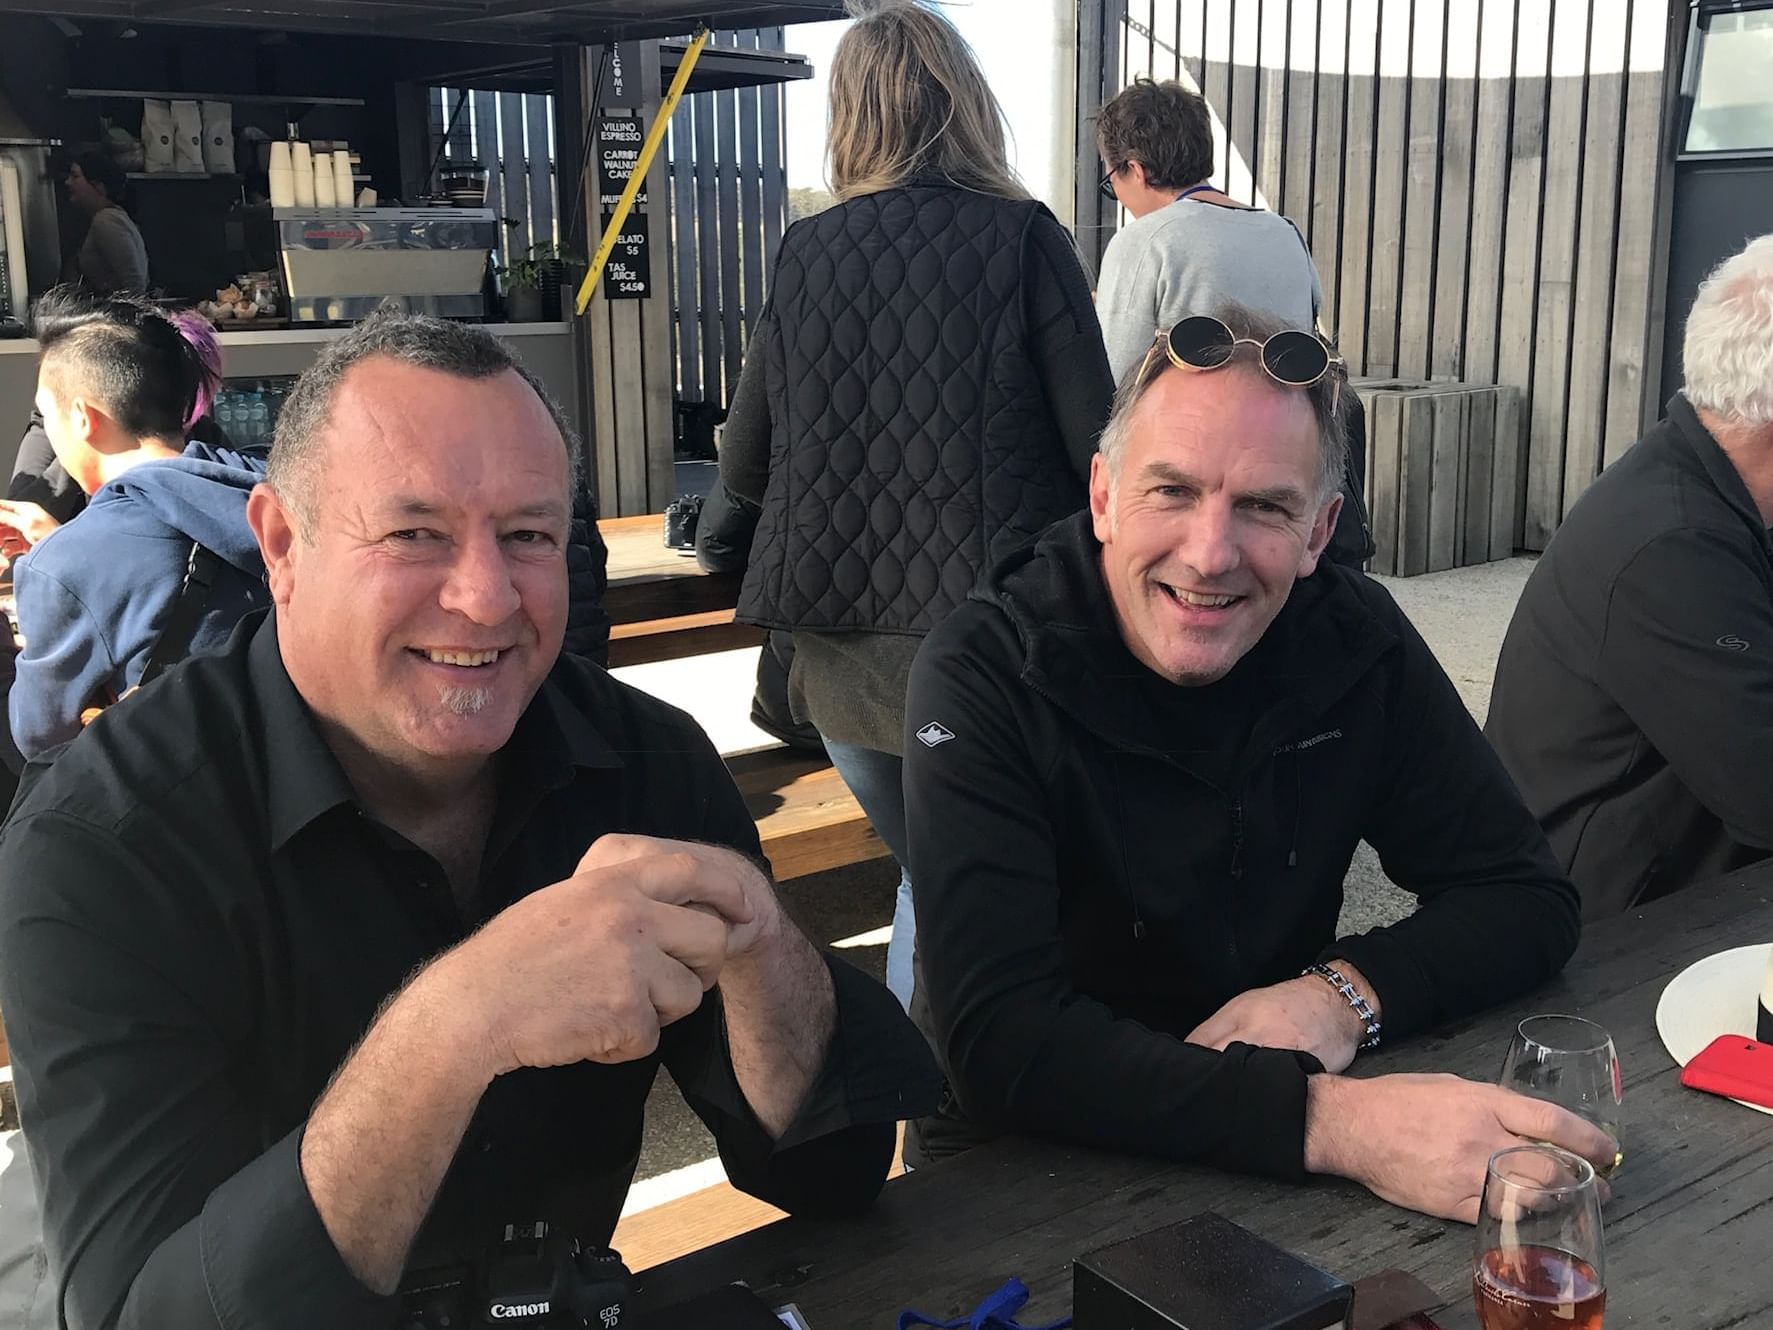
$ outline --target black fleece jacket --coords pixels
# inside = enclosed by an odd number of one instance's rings
[[[911,674],[904,775],[921,968],[917,1009],[951,1081],[942,1116],[922,1122],[907,1157],[937,1159],[993,1130],[1031,1131],[1290,1178],[1302,1175],[1306,1077],[1322,1068],[1307,1054],[1234,1045],[1223,1054],[1182,1042],[1191,1029],[1240,992],[1287,980],[1318,959],[1347,958],[1378,992],[1388,1042],[1526,991],[1562,967],[1578,941],[1578,903],[1532,818],[1433,655],[1384,590],[1363,575],[1326,563],[1298,585],[1266,634],[1223,681],[1201,688],[1173,687],[1137,663],[1119,638],[1087,513],[1056,525],[930,635]],[[1347,867],[1362,838],[1375,846],[1389,876],[1420,899],[1410,918],[1359,937],[1335,938]]]
[[[1586,919],[1598,919],[1769,857],[1773,845],[1773,539],[1738,471],[1682,396],[1657,424],[1586,491],[1562,524],[1525,585],[1500,652],[1485,731],[1545,829],[1555,855],[1580,891]]]

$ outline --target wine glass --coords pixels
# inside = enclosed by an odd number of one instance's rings
[[[1609,1033],[1596,1023],[1576,1016],[1554,1014],[1530,1016],[1519,1023],[1504,1063],[1499,1084],[1528,1096],[1554,1103],[1597,1125],[1621,1146],[1622,1082],[1619,1060]],[[1623,1160],[1622,1150],[1616,1154],[1612,1164],[1599,1170],[1603,1177],[1611,1177]]]
[[[1502,1151],[1490,1158],[1477,1225],[1473,1279],[1475,1305],[1482,1330],[1602,1330],[1606,1298],[1604,1247],[1599,1190],[1593,1167],[1578,1156],[1552,1146],[1524,1146]]]

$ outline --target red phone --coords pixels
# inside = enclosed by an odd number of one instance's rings
[[[1773,1109],[1773,1046],[1740,1035],[1725,1035],[1717,1038],[1690,1061],[1682,1071],[1681,1083],[1689,1087]]]

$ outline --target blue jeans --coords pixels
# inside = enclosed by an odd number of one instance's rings
[[[828,739],[824,743],[833,764],[901,868],[887,958],[886,982],[889,989],[908,1010],[912,995],[915,925],[911,885],[908,873],[908,843],[902,781],[902,759],[890,753]]]

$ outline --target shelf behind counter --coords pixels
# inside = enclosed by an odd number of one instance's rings
[[[218,333],[224,356],[224,373],[228,380],[297,375],[311,364],[323,346],[346,335],[347,327],[325,328],[225,329]],[[555,399],[568,407],[578,399],[570,323],[562,322],[484,325],[488,331],[509,340],[516,355],[546,386]],[[0,481],[11,474],[17,445],[27,423],[35,395],[37,343],[30,339],[0,339],[0,461],[5,468]]]

